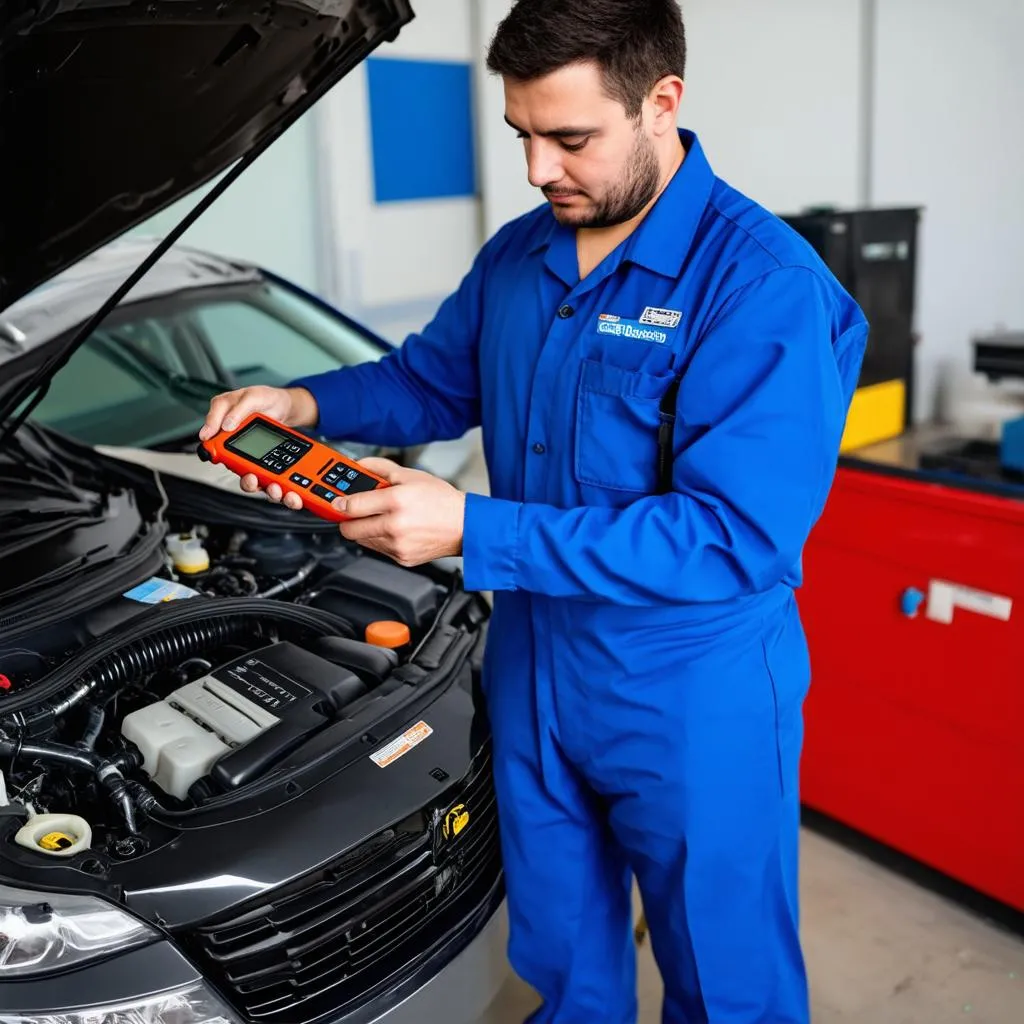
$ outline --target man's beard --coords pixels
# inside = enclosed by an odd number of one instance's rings
[[[574,210],[553,205],[552,210],[556,219],[563,225],[585,229],[605,228],[624,223],[639,215],[655,196],[660,185],[660,170],[653,144],[647,136],[638,131],[636,143],[631,153],[621,180],[610,188],[606,196],[602,200],[595,202],[590,210]],[[542,189],[546,196],[573,194],[572,190],[560,190],[556,187]]]

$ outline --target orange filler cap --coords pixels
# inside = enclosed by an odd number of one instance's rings
[[[365,631],[366,642],[377,646],[392,649],[400,648],[411,642],[410,630],[406,624],[398,621],[381,620],[368,624]]]

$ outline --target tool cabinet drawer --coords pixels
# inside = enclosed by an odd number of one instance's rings
[[[861,470],[840,468],[826,512],[804,551],[805,585],[798,598],[811,653],[812,683],[807,703],[803,785],[805,803],[1023,910],[1024,904],[1024,718],[1024,502]]]

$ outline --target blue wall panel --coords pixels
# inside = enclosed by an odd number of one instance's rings
[[[472,69],[469,64],[381,58],[367,60],[375,200],[379,203],[476,195],[476,183],[471,85]]]

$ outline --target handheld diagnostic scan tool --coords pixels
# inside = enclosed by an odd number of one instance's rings
[[[326,520],[340,522],[348,518],[330,504],[339,496],[388,486],[387,481],[364,469],[355,462],[323,444],[298,433],[261,413],[252,413],[233,431],[222,431],[198,445],[197,454],[202,460],[224,465],[239,476],[254,474],[263,490],[272,482],[277,482],[285,495],[290,491],[299,495],[307,509]]]

